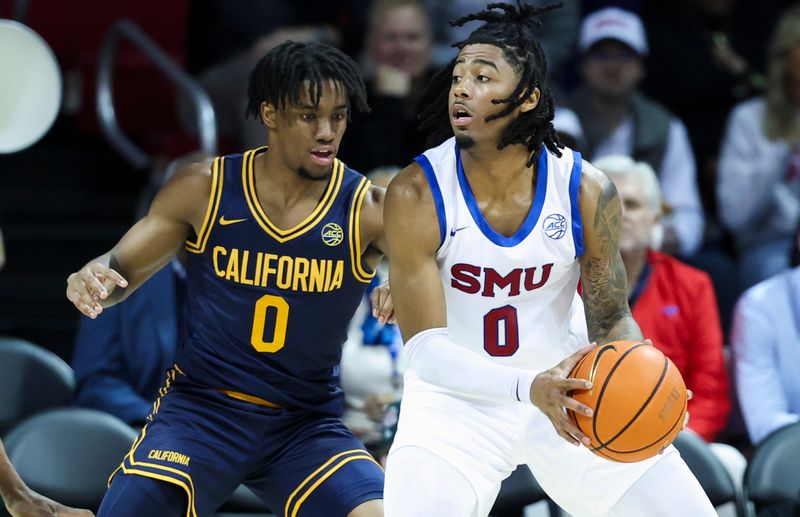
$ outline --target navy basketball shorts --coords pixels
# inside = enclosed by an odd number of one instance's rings
[[[166,385],[154,405],[153,412],[120,466],[111,476],[136,475],[163,481],[165,490],[173,490],[176,485],[187,495],[187,517],[204,517],[212,514],[240,484],[245,483],[277,516],[298,517],[315,516],[344,517],[361,503],[383,497],[384,472],[339,418],[309,411],[267,407],[228,396],[220,391],[193,383],[176,368],[168,372]],[[105,497],[113,497],[113,483]]]

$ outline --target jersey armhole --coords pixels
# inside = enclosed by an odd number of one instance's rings
[[[218,157],[214,159],[212,167],[211,192],[203,222],[201,227],[194,241],[190,240],[186,241],[186,250],[192,253],[201,254],[204,252],[207,242],[215,221],[220,201],[224,176],[224,158]]]
[[[375,271],[369,272],[368,269],[362,261],[360,228],[360,214],[364,199],[371,185],[371,181],[366,178],[363,178],[356,189],[353,198],[349,219],[348,238],[349,242],[351,263],[353,276],[360,282],[369,284],[375,275]]]
[[[415,160],[423,169],[430,187],[436,209],[440,236],[440,242],[437,250],[441,248],[445,240],[447,224],[443,198],[440,187],[432,166],[428,158],[424,154],[416,157]]]
[[[573,164],[570,176],[569,187],[569,194],[571,210],[572,233],[576,257],[582,257],[584,253],[583,233],[581,213],[578,199],[582,174],[582,155],[578,152],[573,150]]]

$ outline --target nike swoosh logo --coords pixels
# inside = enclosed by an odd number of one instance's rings
[[[469,227],[467,226],[463,226],[465,227],[455,228],[451,228],[450,235],[451,236],[455,236],[456,233]]]
[[[247,221],[247,218],[239,219],[228,219],[226,220],[224,216],[221,216],[219,220],[219,224],[223,226],[242,222]]]

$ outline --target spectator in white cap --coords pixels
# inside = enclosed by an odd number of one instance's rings
[[[574,111],[580,122],[585,143],[584,149],[586,158],[593,160],[610,155],[626,155],[649,164],[657,173],[665,202],[669,211],[662,221],[664,228],[663,251],[690,257],[702,244],[704,219],[696,181],[696,165],[685,125],[664,107],[640,93],[638,87],[645,74],[644,59],[649,51],[643,23],[635,13],[611,7],[591,13],[582,22],[578,42],[581,59],[580,71],[584,82],[568,99],[565,105]]]

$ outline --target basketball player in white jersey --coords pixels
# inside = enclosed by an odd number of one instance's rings
[[[626,302],[626,275],[618,249],[621,209],[616,190],[608,178],[572,151],[560,146],[552,126],[553,100],[545,86],[546,60],[531,31],[538,14],[548,11],[517,2],[517,6],[490,4],[487,10],[454,21],[457,26],[474,19],[487,22],[459,45],[459,56],[432,80],[429,89],[431,100],[422,118],[437,145],[396,176],[387,193],[384,218],[390,251],[390,279],[395,309],[412,367],[407,372],[397,435],[388,458],[384,498],[386,517],[467,517],[488,515],[502,481],[520,464],[527,464],[548,495],[574,516],[706,516],[717,515],[702,489],[672,445],[660,456],[638,463],[624,464],[602,459],[578,443],[588,440],[568,418],[566,410],[591,414],[591,410],[568,396],[569,390],[589,388],[588,380],[566,378],[573,365],[592,348],[570,331],[569,319],[580,277],[589,340],[596,342],[643,339]]]

